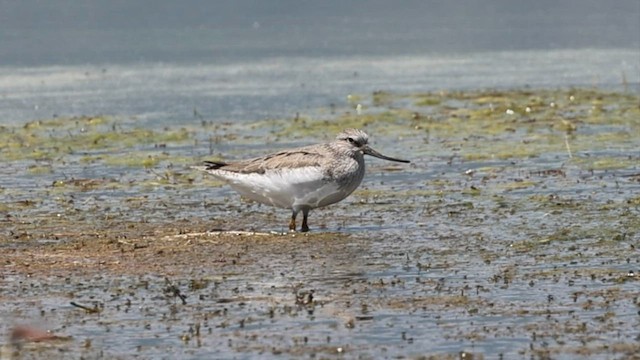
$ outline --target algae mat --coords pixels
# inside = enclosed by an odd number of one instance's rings
[[[0,154],[3,164],[0,196],[2,268],[0,293],[3,337],[2,358],[238,358],[261,357],[310,358],[422,358],[445,359],[521,358],[586,359],[636,358],[640,350],[640,264],[640,101],[637,94],[606,92],[593,89],[527,90],[400,94],[381,92],[349,96],[344,103],[285,119],[266,119],[258,122],[214,123],[196,115],[174,127],[151,129],[139,126],[136,119],[101,115],[37,120],[17,126],[0,126]],[[211,158],[232,160],[329,139],[344,127],[364,128],[380,152],[411,158],[412,166],[402,167],[368,158],[367,176],[360,189],[343,202],[311,213],[309,234],[285,234],[289,213],[247,202],[218,182],[189,170],[189,165]],[[39,336],[38,329],[50,330],[54,336]]]

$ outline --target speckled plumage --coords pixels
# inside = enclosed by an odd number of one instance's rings
[[[409,161],[387,157],[376,152],[368,146],[368,136],[365,132],[355,129],[347,129],[339,134],[333,142],[286,150],[262,157],[230,163],[220,162],[205,162],[203,166],[194,167],[227,182],[233,189],[249,199],[271,206],[292,209],[292,216],[289,228],[295,230],[295,218],[301,210],[304,216],[301,231],[308,231],[307,220],[310,209],[326,206],[343,200],[357,188],[363,179],[365,171],[364,154],[370,155],[392,161],[405,162]]]

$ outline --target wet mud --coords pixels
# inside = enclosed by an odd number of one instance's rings
[[[4,166],[0,188],[0,266],[1,358],[280,358],[571,359],[634,359],[640,352],[640,101],[637,94],[608,92],[591,89],[528,90],[400,94],[381,92],[346,97],[344,103],[283,119],[221,124],[194,117],[180,126],[150,129],[138,126],[135,120],[102,115],[38,120],[20,126],[0,126],[0,156]],[[361,188],[341,203],[310,212],[310,234],[286,233],[290,212],[245,201],[221,183],[188,169],[202,159],[241,159],[284,148],[328,140],[345,127],[364,128],[379,151],[413,160],[408,167],[367,158],[367,174]]]

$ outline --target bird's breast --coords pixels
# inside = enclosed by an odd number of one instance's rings
[[[320,199],[317,206],[324,206],[335,203],[342,200],[348,196],[359,186],[363,179],[365,171],[364,163],[363,159],[349,158],[349,161],[343,160],[338,163],[332,165],[331,170],[328,174],[326,181],[325,196]]]

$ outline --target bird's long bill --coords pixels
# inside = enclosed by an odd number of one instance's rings
[[[369,155],[382,159],[396,162],[409,163],[411,162],[407,160],[406,160],[389,157],[381,154],[374,150],[368,146],[365,146],[361,148],[361,149],[363,153]]]

